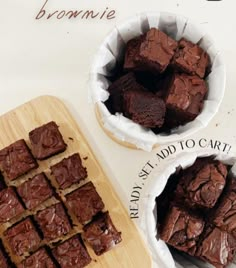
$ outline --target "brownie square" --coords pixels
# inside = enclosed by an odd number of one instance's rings
[[[194,255],[197,249],[197,244],[200,237],[203,231],[205,223],[201,218],[191,215],[186,211],[182,209],[175,206],[173,206],[168,213],[162,227],[160,234],[160,238],[170,245],[174,247],[179,250],[183,251],[191,255]]]
[[[29,133],[29,137],[32,147],[32,152],[35,158],[41,160],[42,160],[59,153],[65,151],[67,147],[59,130],[59,128],[55,122],[52,121],[39,127],[33,130]]]
[[[14,254],[20,256],[24,254],[26,252],[30,252],[36,250],[39,245],[41,241],[41,240],[30,218],[26,218],[26,219],[15,225],[4,232],[4,235],[11,249]]]
[[[23,175],[33,169],[37,168],[38,166],[37,162],[36,162],[31,153],[28,147],[23,139],[21,139],[8,146],[1,150],[0,151],[0,168],[5,174],[8,180],[14,180],[20,176]]]
[[[33,209],[34,208],[49,198],[53,195],[53,191],[44,173],[41,173],[36,175],[31,179],[25,182],[18,187],[17,190],[18,193],[24,202],[26,207],[29,209]]]
[[[44,248],[41,248],[33,254],[20,263],[17,267],[20,268],[56,268],[56,266],[53,262]]]
[[[2,223],[6,222],[11,219],[20,214],[24,211],[24,209],[15,192],[13,187],[9,187],[0,191],[0,223]]]
[[[99,212],[103,210],[104,206],[104,204],[101,198],[97,192],[92,182],[88,182],[88,183],[76,190],[66,196],[66,203],[68,207],[73,213],[81,224],[84,224],[90,221],[92,218],[94,216]]]
[[[111,249],[116,245],[122,241],[121,234],[121,232],[118,232],[113,224],[108,212],[104,212],[106,213],[101,213],[96,219],[87,225],[83,227],[84,233],[83,232],[83,237],[90,245],[93,249],[96,255],[101,255],[107,251]]]
[[[135,59],[136,63],[144,70],[153,72],[157,72],[161,73],[165,71],[171,60],[174,55],[175,51],[177,47],[177,42],[171,38],[163,32],[155,28],[151,28],[145,35],[144,39],[141,43],[139,50],[139,55]]]
[[[202,110],[205,96],[208,90],[207,86],[205,81],[197,76],[193,76],[182,74],[174,73],[170,79],[170,82],[166,99],[166,105],[168,110],[173,111],[176,115],[177,120],[184,122],[188,122],[193,120],[199,115]]]
[[[77,153],[76,153],[67,158],[65,158],[60,162],[56,164],[51,167],[51,171],[61,189],[65,189],[75,183],[78,183],[86,178],[87,178],[87,171],[85,167],[83,167],[81,159],[79,154]]]
[[[133,121],[147,128],[153,128],[162,126],[164,122],[164,118],[166,110],[165,102],[160,98],[154,94],[150,92],[130,91],[124,92],[124,114]]]
[[[196,254],[196,256],[200,257],[201,259],[210,263],[215,267],[218,268],[223,268],[227,266],[233,260],[236,250],[236,240],[229,234],[223,231],[216,227],[210,227],[205,230],[201,243],[199,245],[198,250]]]
[[[200,47],[198,45],[191,42],[183,38],[179,41],[178,46],[178,48],[173,58],[172,65],[173,63],[174,67],[181,71],[185,72],[192,75],[197,75],[201,78],[204,78],[206,71],[206,70],[210,63],[210,60],[208,54]]]
[[[198,158],[192,166],[184,170],[183,172],[176,190],[176,198],[181,200],[187,205],[192,208],[213,208],[218,200],[225,186],[227,173],[227,167],[219,161],[213,160],[210,158]]]
[[[59,264],[61,268],[73,268],[71,267],[78,268],[82,268],[86,266],[91,262],[91,258],[88,253],[86,248],[85,247],[82,243],[81,239],[77,236],[75,236],[59,245],[52,250],[52,252],[55,258]]]
[[[69,219],[62,204],[58,203],[43,210],[37,213],[35,217],[36,220],[39,225],[44,237],[47,241],[55,239],[67,234],[71,229],[71,225],[70,224]]]

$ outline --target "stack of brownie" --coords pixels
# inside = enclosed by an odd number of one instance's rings
[[[157,206],[158,229],[160,238],[166,242],[171,247],[212,264],[217,268],[227,267],[228,264],[233,261],[236,251],[236,178],[232,178],[228,173],[229,167],[216,160],[209,158],[199,158],[192,166],[184,170],[180,170],[171,176],[162,194],[156,200]]]
[[[138,37],[131,40],[127,44],[123,62],[114,71],[114,75],[111,79],[111,84],[107,90],[110,94],[109,98],[105,103],[112,114],[121,113],[128,118],[146,128],[150,128],[155,132],[168,131],[178,126],[183,125],[195,119],[202,110],[204,100],[208,90],[206,83],[204,79],[208,73],[210,65],[210,60],[208,54],[201,48],[197,45],[183,38],[177,42],[163,32],[152,27],[148,32]]]
[[[52,121],[31,131],[29,135],[31,151],[23,138],[0,150],[0,167],[1,171],[0,188],[0,268],[16,267],[23,268],[29,267],[48,268],[60,267],[65,268],[75,267],[80,268],[87,266],[92,260],[84,244],[89,244],[98,256],[109,250],[121,241],[121,233],[117,231],[110,217],[109,212],[104,211],[105,206],[93,183],[89,181],[81,186],[80,183],[88,177],[87,170],[83,165],[79,153],[74,154],[51,166],[49,175],[43,172],[38,173],[31,178],[23,179],[21,176],[39,167],[37,160],[44,160],[54,155],[65,151],[67,147],[56,123]]]

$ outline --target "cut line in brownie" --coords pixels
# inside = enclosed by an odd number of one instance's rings
[[[4,232],[4,236],[10,247],[13,254],[20,256],[27,252],[31,252],[37,249],[40,244],[41,240],[39,235],[36,230],[33,224],[31,219],[28,217],[20,222],[15,224]]]
[[[98,217],[84,227],[83,226],[84,233],[82,234],[83,238],[87,241],[94,251],[96,255],[100,256],[101,255],[106,252],[110,250],[122,241],[121,234],[121,232],[118,232],[112,221],[108,212],[104,212],[97,216]]]
[[[17,178],[38,167],[37,163],[33,157],[26,143],[23,139],[22,139],[15,142],[1,150],[0,151],[0,168],[3,173],[8,180],[14,180]]]
[[[79,154],[75,153],[67,158],[64,158],[63,160],[56,164],[50,167],[51,171],[51,173],[55,178],[58,184],[60,189],[65,189],[69,187],[73,184],[78,183],[83,180],[87,178],[87,169],[83,166],[82,161]]]
[[[67,146],[63,139],[58,126],[54,121],[52,121],[39,127],[31,131],[30,130],[29,137],[32,148],[32,152],[35,158],[39,160],[43,160],[62,152],[66,150]]]
[[[9,187],[0,191],[0,224],[8,221],[24,212],[24,208],[16,194],[16,193],[13,187]]]
[[[47,178],[44,173],[41,173],[36,175],[31,179],[27,181],[20,185],[17,189],[17,191],[19,195],[22,199],[25,205],[28,209],[32,209],[48,199],[53,196],[53,190]]]
[[[71,226],[70,221],[62,204],[63,203],[58,203],[56,204],[51,206],[43,210],[38,212],[35,216],[35,219],[39,226],[43,234],[43,236],[46,241],[50,241],[65,235],[70,232],[71,228]]]
[[[9,258],[6,253],[6,251],[3,246],[1,242],[0,243],[0,268],[8,268],[13,267],[10,262],[9,259]]]
[[[97,192],[92,182],[88,182],[88,183],[84,185],[78,189],[67,195],[66,196],[66,202],[67,206],[72,212],[76,217],[81,224],[84,224],[88,222],[99,212],[103,210],[104,206],[104,204],[101,198]]]
[[[82,268],[88,265],[91,261],[91,257],[90,257],[88,252],[78,235],[77,235],[62,243],[55,247],[52,251],[53,255],[59,264],[61,268]]]

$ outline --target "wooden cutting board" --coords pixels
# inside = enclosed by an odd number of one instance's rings
[[[83,165],[88,169],[88,177],[87,181],[92,181],[95,185],[105,204],[105,208],[109,211],[112,219],[117,229],[122,232],[122,242],[110,251],[99,257],[94,254],[90,247],[86,243],[86,246],[93,260],[88,267],[116,268],[147,268],[151,267],[151,258],[147,249],[136,227],[129,217],[127,212],[114,190],[109,180],[104,173],[99,163],[96,159],[84,136],[82,134],[78,126],[63,103],[57,98],[49,96],[42,96],[31,101],[0,117],[0,148],[7,146],[15,141],[19,139],[24,138],[29,145],[28,133],[35,128],[53,120],[57,123],[65,141],[68,145],[67,150],[63,153],[43,161],[38,161],[39,167],[37,170],[29,173],[12,184],[18,185],[27,178],[29,178],[41,171],[45,171],[46,175],[50,176],[49,167],[75,152],[79,152],[83,161]]]

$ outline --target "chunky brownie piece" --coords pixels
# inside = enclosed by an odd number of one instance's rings
[[[173,206],[167,214],[166,218],[162,226],[160,234],[160,238],[170,245],[174,247],[179,250],[183,251],[191,255],[194,255],[197,249],[197,244],[200,237],[203,231],[205,223],[202,219],[195,216],[191,215],[186,211],[182,209],[175,206]]]
[[[6,222],[16,216],[20,214],[24,211],[24,209],[16,194],[14,190],[15,189],[11,187],[1,190],[0,193],[0,223],[2,223]]]
[[[55,258],[60,265],[61,268],[82,268],[86,266],[91,262],[91,258],[88,253],[87,250],[83,244],[81,239],[77,236],[75,236],[59,245],[55,248],[52,251],[53,254]]]
[[[174,67],[181,71],[185,72],[192,75],[197,75],[201,78],[204,78],[206,71],[206,70],[210,63],[210,59],[207,53],[201,48],[198,45],[191,42],[183,38],[178,42],[178,48],[173,58],[172,65],[173,63]]]
[[[26,173],[33,169],[38,167],[37,163],[33,157],[28,147],[23,139],[21,139],[8,146],[1,150],[0,151],[0,169],[4,172],[8,180],[13,180]]]
[[[78,183],[86,178],[87,178],[87,171],[85,167],[83,167],[81,159],[79,154],[77,153],[76,153],[67,158],[64,158],[63,160],[56,164],[51,167],[51,171],[61,189],[64,189],[70,186],[75,183]]]
[[[145,35],[144,39],[141,43],[139,51],[138,57],[135,58],[136,63],[141,66],[143,70],[147,70],[153,72],[157,72],[161,73],[165,71],[171,60],[174,54],[177,47],[177,42],[165,34],[165,33],[154,28],[151,28]]]
[[[81,224],[84,224],[91,220],[93,216],[94,216],[99,212],[103,210],[104,206],[104,204],[101,198],[97,192],[92,182],[88,182],[88,183],[71,193],[66,196],[66,203],[68,207],[73,213]]]
[[[43,202],[49,198],[53,195],[53,191],[44,173],[41,173],[36,175],[31,179],[20,185],[17,189],[18,193],[24,202],[26,207],[29,209],[32,209]]]
[[[41,240],[30,218],[26,218],[26,219],[19,223],[18,223],[4,232],[4,235],[11,249],[14,254],[20,256],[24,254],[25,252],[29,252],[35,250],[39,245],[41,241]]]
[[[27,258],[18,265],[18,268],[56,268],[56,266],[53,262],[44,248],[41,248],[29,257]]]
[[[210,227],[205,230],[201,243],[199,245],[198,250],[196,254],[196,256],[200,257],[201,259],[210,263],[215,267],[218,268],[223,268],[227,266],[233,259],[236,252],[236,240],[229,234],[223,231],[216,227]]]
[[[67,147],[60,132],[56,123],[52,121],[39,127],[33,130],[29,133],[29,137],[32,147],[32,152],[35,158],[41,160],[48,158],[51,156],[61,152],[65,151]]]
[[[35,217],[36,220],[39,225],[45,239],[49,241],[58,238],[63,235],[67,234],[71,229],[71,226],[68,217],[62,204],[58,203],[43,210],[37,213]]]
[[[203,208],[213,208],[221,194],[225,186],[227,173],[227,167],[219,161],[213,160],[210,158],[198,158],[192,166],[184,170],[176,190],[176,198],[184,200],[185,204],[192,208],[196,207]]]
[[[133,121],[147,128],[161,127],[163,125],[164,121],[165,112],[166,112],[165,102],[154,94],[150,92],[128,91],[124,93],[124,107],[125,115]]]
[[[118,232],[113,224],[108,212],[107,212],[100,214],[98,218],[87,225],[83,228],[84,232],[83,235],[84,239],[88,242],[93,249],[96,255],[101,255],[107,251],[108,251],[114,247],[114,246],[122,241],[121,234],[121,232]]]
[[[177,119],[184,122],[188,122],[194,120],[199,114],[202,110],[203,105],[206,94],[208,89],[205,81],[196,76],[192,76],[184,74],[174,73],[170,81],[168,92],[166,98],[166,105],[168,110],[175,112]]]

